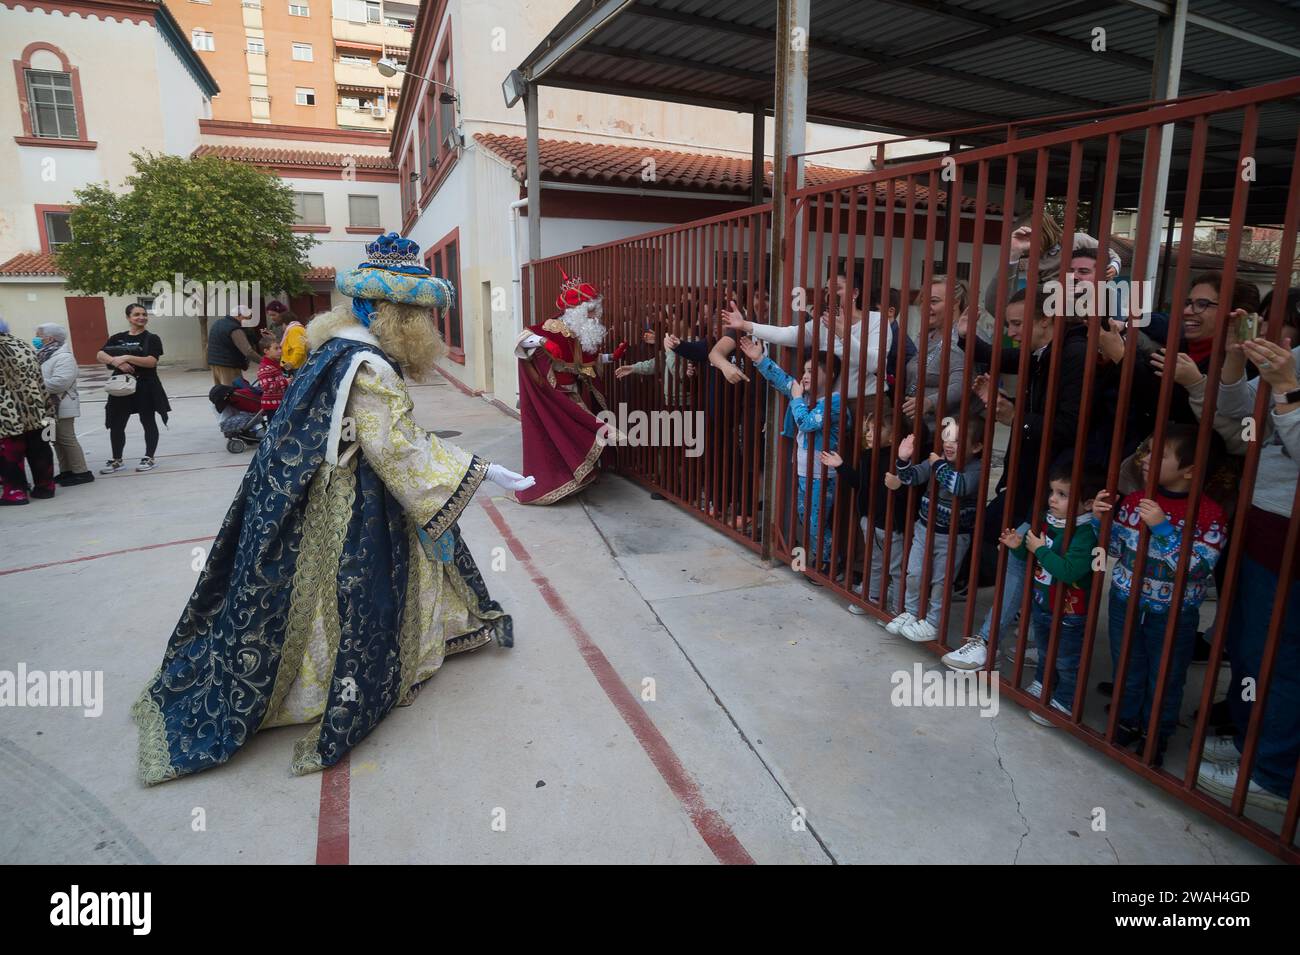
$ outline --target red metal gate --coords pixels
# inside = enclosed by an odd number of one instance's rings
[[[1225,495],[1206,478],[1216,427],[1220,396],[1226,358],[1238,363],[1233,302],[1250,298],[1236,283],[1243,231],[1253,199],[1265,194],[1257,169],[1259,155],[1274,157],[1268,180],[1279,201],[1281,238],[1265,339],[1281,343],[1300,227],[1300,143],[1294,120],[1300,77],[1263,87],[1011,128],[1004,142],[800,188],[787,168],[783,236],[772,237],[770,203],[533,263],[539,303],[554,302],[561,267],[601,288],[612,339],[632,343],[638,372],[618,379],[606,368],[604,387],[614,413],[687,411],[704,416],[702,454],[672,442],[617,448],[617,468],[755,550],[770,536],[771,552],[881,619],[889,619],[884,593],[867,602],[875,536],[859,531],[858,512],[874,515],[895,460],[875,461],[863,509],[854,488],[805,481],[803,506],[794,507],[795,443],[763,433],[767,386],[725,332],[722,311],[733,299],[749,321],[806,326],[794,347],[781,349],[781,365],[797,377],[816,342],[866,370],[854,381],[840,375],[838,416],[827,414],[805,450],[805,473],[816,475],[815,448],[837,438],[845,462],[861,463],[864,416],[902,432],[907,387],[940,363],[932,429],[912,461],[943,453],[945,430],[959,437],[953,468],[964,469],[968,428],[982,445],[965,591],[979,594],[981,556],[996,556],[985,670],[995,670],[1004,616],[1020,616],[1000,686],[1011,698],[1283,859],[1295,863],[1300,787],[1295,783],[1300,709],[1298,544],[1300,488],[1256,488],[1262,455],[1286,468],[1286,423],[1269,415],[1269,382],[1289,380],[1265,361],[1238,453],[1227,462],[1236,484]],[[1177,539],[1157,523],[1168,550],[1148,556],[1153,529],[1145,520],[1117,530],[1103,513],[1082,612],[1077,691],[1064,712],[1048,706],[1063,641],[1064,587],[1052,587],[1040,695],[1021,689],[1031,644],[1037,558],[1026,555],[1023,592],[1002,612],[1010,551],[988,542],[996,520],[1028,507],[1028,524],[1039,528],[1049,498],[1048,473],[1056,459],[1072,460],[1066,516],[1079,511],[1081,481],[1091,466],[1104,466],[1106,489],[1128,485],[1154,499],[1173,408],[1203,394],[1185,507],[1190,516],[1221,508],[1230,518],[1213,583],[1192,517]],[[1181,207],[1169,209],[1189,229],[1216,194],[1231,202],[1217,300],[1183,306],[1195,286],[1190,236],[1180,243],[1164,297],[1173,304],[1160,340],[1143,344],[1141,304],[1153,237],[1165,217],[1155,205],[1162,145],[1172,136]],[[938,503],[935,475],[887,500],[883,508],[883,566],[900,539],[906,568],[915,540],[925,549],[914,591],[920,615],[937,602],[935,651],[944,654],[978,631],[977,600],[958,596],[957,528],[949,529],[945,560],[935,566],[935,534],[915,534],[917,498]],[[1096,223],[1109,223],[1120,204],[1138,210],[1132,269],[1117,334],[1103,306],[1110,231],[1097,235],[1096,274],[1059,295],[1065,271],[1074,269],[1075,227],[1086,205]],[[1132,544],[1131,581],[1157,574],[1159,599],[1175,611],[1160,616],[1138,599],[1121,608],[1122,631],[1105,630],[1114,663],[1110,712],[1089,684],[1110,568],[1104,556],[1112,537]],[[1223,799],[1200,774],[1215,698],[1242,694],[1239,763],[1235,785]],[[1218,600],[1205,676],[1188,675],[1185,606],[1213,585]],[[1163,374],[1154,391],[1134,390],[1150,377],[1146,344],[1197,353],[1205,373],[1194,386]],[[1003,349],[1017,276],[1009,268],[1015,233],[1026,226],[1031,239],[1024,264],[1023,321],[1011,331],[1035,346]],[[1190,734],[1175,732],[1173,744],[1160,710],[1186,685],[1198,713]],[[989,332],[988,409],[974,391],[980,302],[987,300]],[[710,362],[696,366],[662,348],[666,334],[702,339]],[[769,253],[782,253],[782,295],[772,316],[765,314]],[[1264,113],[1292,118],[1285,141],[1258,137]],[[870,315],[872,305],[889,306],[891,288],[897,291],[899,335]],[[1247,552],[1261,530],[1278,535],[1267,565]],[[815,512],[831,530],[829,560],[810,541]],[[918,323],[908,317],[917,291],[944,303],[936,317],[923,305]],[[954,402],[944,386],[959,350],[965,365]],[[918,348],[911,375],[901,337],[914,324]],[[1247,686],[1223,685],[1225,651]],[[1120,719],[1141,695],[1139,733]],[[824,363],[813,361],[811,391],[823,395]],[[1136,482],[1120,470],[1145,456],[1149,466]],[[776,469],[773,500],[763,500],[764,469]],[[967,278],[972,301],[958,309],[959,272]],[[1255,770],[1268,785],[1263,797],[1246,789]],[[1149,443],[1137,448],[1136,425],[1152,421]],[[1087,286],[1093,304],[1077,314],[1075,293]],[[1015,216],[1016,196],[1023,187],[1028,212]],[[1003,488],[991,495],[1000,451]],[[1281,812],[1267,810],[1267,793],[1285,802]],[[1067,520],[1061,534],[1067,547],[1077,526]],[[1042,304],[1040,292],[1058,292],[1055,307]],[[1233,607],[1245,585],[1255,597]],[[1066,349],[1085,359],[1066,368]],[[1051,336],[1039,343],[1033,319]],[[1089,169],[1094,189],[1080,195]],[[862,595],[851,589],[862,567]],[[1065,126],[1026,136],[1025,129]],[[853,275],[863,276],[856,302]]]

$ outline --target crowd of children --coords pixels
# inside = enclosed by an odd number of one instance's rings
[[[874,310],[861,310],[862,280],[843,267],[828,285],[825,312],[778,329],[755,307],[723,309],[717,345],[669,335],[664,347],[675,358],[708,356],[719,376],[700,387],[752,386],[736,353],[786,399],[781,433],[788,455],[795,539],[805,542],[812,566],[888,615],[887,631],[917,642],[948,641],[940,622],[971,580],[1003,584],[980,628],[942,658],[954,670],[986,669],[995,644],[1035,669],[1025,692],[1041,702],[1029,715],[1043,726],[1080,717],[1085,703],[1087,623],[1095,589],[1106,586],[1105,556],[1113,558],[1105,610],[1113,681],[1098,686],[1117,706],[1115,743],[1150,748],[1160,766],[1179,723],[1190,664],[1206,654],[1200,607],[1223,583],[1222,563],[1247,441],[1231,441],[1254,409],[1247,364],[1281,394],[1262,430],[1268,467],[1290,481],[1280,493],[1259,489],[1249,519],[1277,545],[1267,553],[1247,543],[1245,568],[1276,584],[1292,573],[1279,655],[1295,664],[1279,673],[1247,798],[1270,809],[1285,804],[1300,747],[1300,572],[1279,562],[1300,460],[1300,383],[1296,376],[1300,291],[1287,297],[1283,346],[1268,342],[1256,316],[1267,311],[1248,282],[1226,286],[1219,272],[1193,276],[1182,311],[1180,351],[1166,368],[1167,315],[1142,331],[1099,313],[1064,316],[1051,310],[1047,284],[1071,276],[1077,284],[1116,276],[1118,261],[1099,269],[1095,240],[1076,234],[1070,258],[1060,257],[1058,230],[1044,237],[1037,294],[1014,284],[1000,323],[1007,343],[985,341],[976,329],[979,307],[963,280],[936,275],[916,296],[927,333],[921,354],[908,340],[897,290],[880,289]],[[1215,707],[1201,772],[1203,786],[1230,795],[1250,713],[1230,688],[1227,701]],[[1273,590],[1261,610],[1234,602],[1232,620],[1216,620],[1207,630],[1225,626],[1234,687],[1258,675]],[[1233,324],[1221,346],[1221,391],[1209,448],[1198,447],[1198,435],[1221,313]],[[862,569],[848,565],[835,511],[852,506],[861,533]],[[766,353],[771,345],[801,346],[807,359],[797,380]],[[1166,370],[1174,377],[1166,420],[1156,420]],[[982,483],[1000,463],[1002,473],[990,497],[980,501]],[[1034,238],[1022,228],[1012,246],[1023,254]],[[995,434],[997,462],[987,462],[986,435]],[[1016,627],[1022,606],[1029,610],[1023,642]],[[652,374],[656,363],[645,360],[634,373]],[[973,540],[982,503],[982,536]],[[1117,447],[1119,468],[1107,467]]]

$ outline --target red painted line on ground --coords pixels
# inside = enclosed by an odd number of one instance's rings
[[[480,397],[483,393],[481,390],[473,389],[469,386],[451,374],[440,367],[435,366],[435,370],[463,393],[471,397]]]
[[[722,864],[755,864],[753,859],[718,812],[706,805],[699,788],[665,738],[631,692],[624,684],[607,658],[591,638],[546,577],[536,569],[527,550],[512,532],[501,513],[490,500],[484,499],[482,505],[517,560],[524,565],[548,606],[567,626],[591,672],[682,806],[705,842]]]
[[[488,402],[503,412],[517,420],[521,420],[521,414],[519,410],[510,407],[498,398],[490,398]]]
[[[322,772],[320,800],[318,819],[318,835],[316,863],[320,865],[349,865],[350,823],[350,754],[345,754],[340,761]]]
[[[42,569],[74,563],[95,560],[125,554],[167,547],[203,542],[213,540],[215,535],[203,537],[146,545],[97,554],[0,571],[1,576]]]

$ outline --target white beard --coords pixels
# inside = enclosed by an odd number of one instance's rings
[[[599,298],[593,301],[583,303],[566,309],[560,318],[577,339],[584,352],[595,352],[605,338],[607,330],[600,320],[603,316],[603,300]]]

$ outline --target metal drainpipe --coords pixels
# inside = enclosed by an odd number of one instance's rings
[[[507,212],[512,266],[511,272],[513,291],[512,298],[515,322],[514,323],[516,335],[521,334],[525,326],[522,306],[521,265],[519,258],[517,223],[517,211],[528,206],[529,199],[525,198],[509,203]]]

